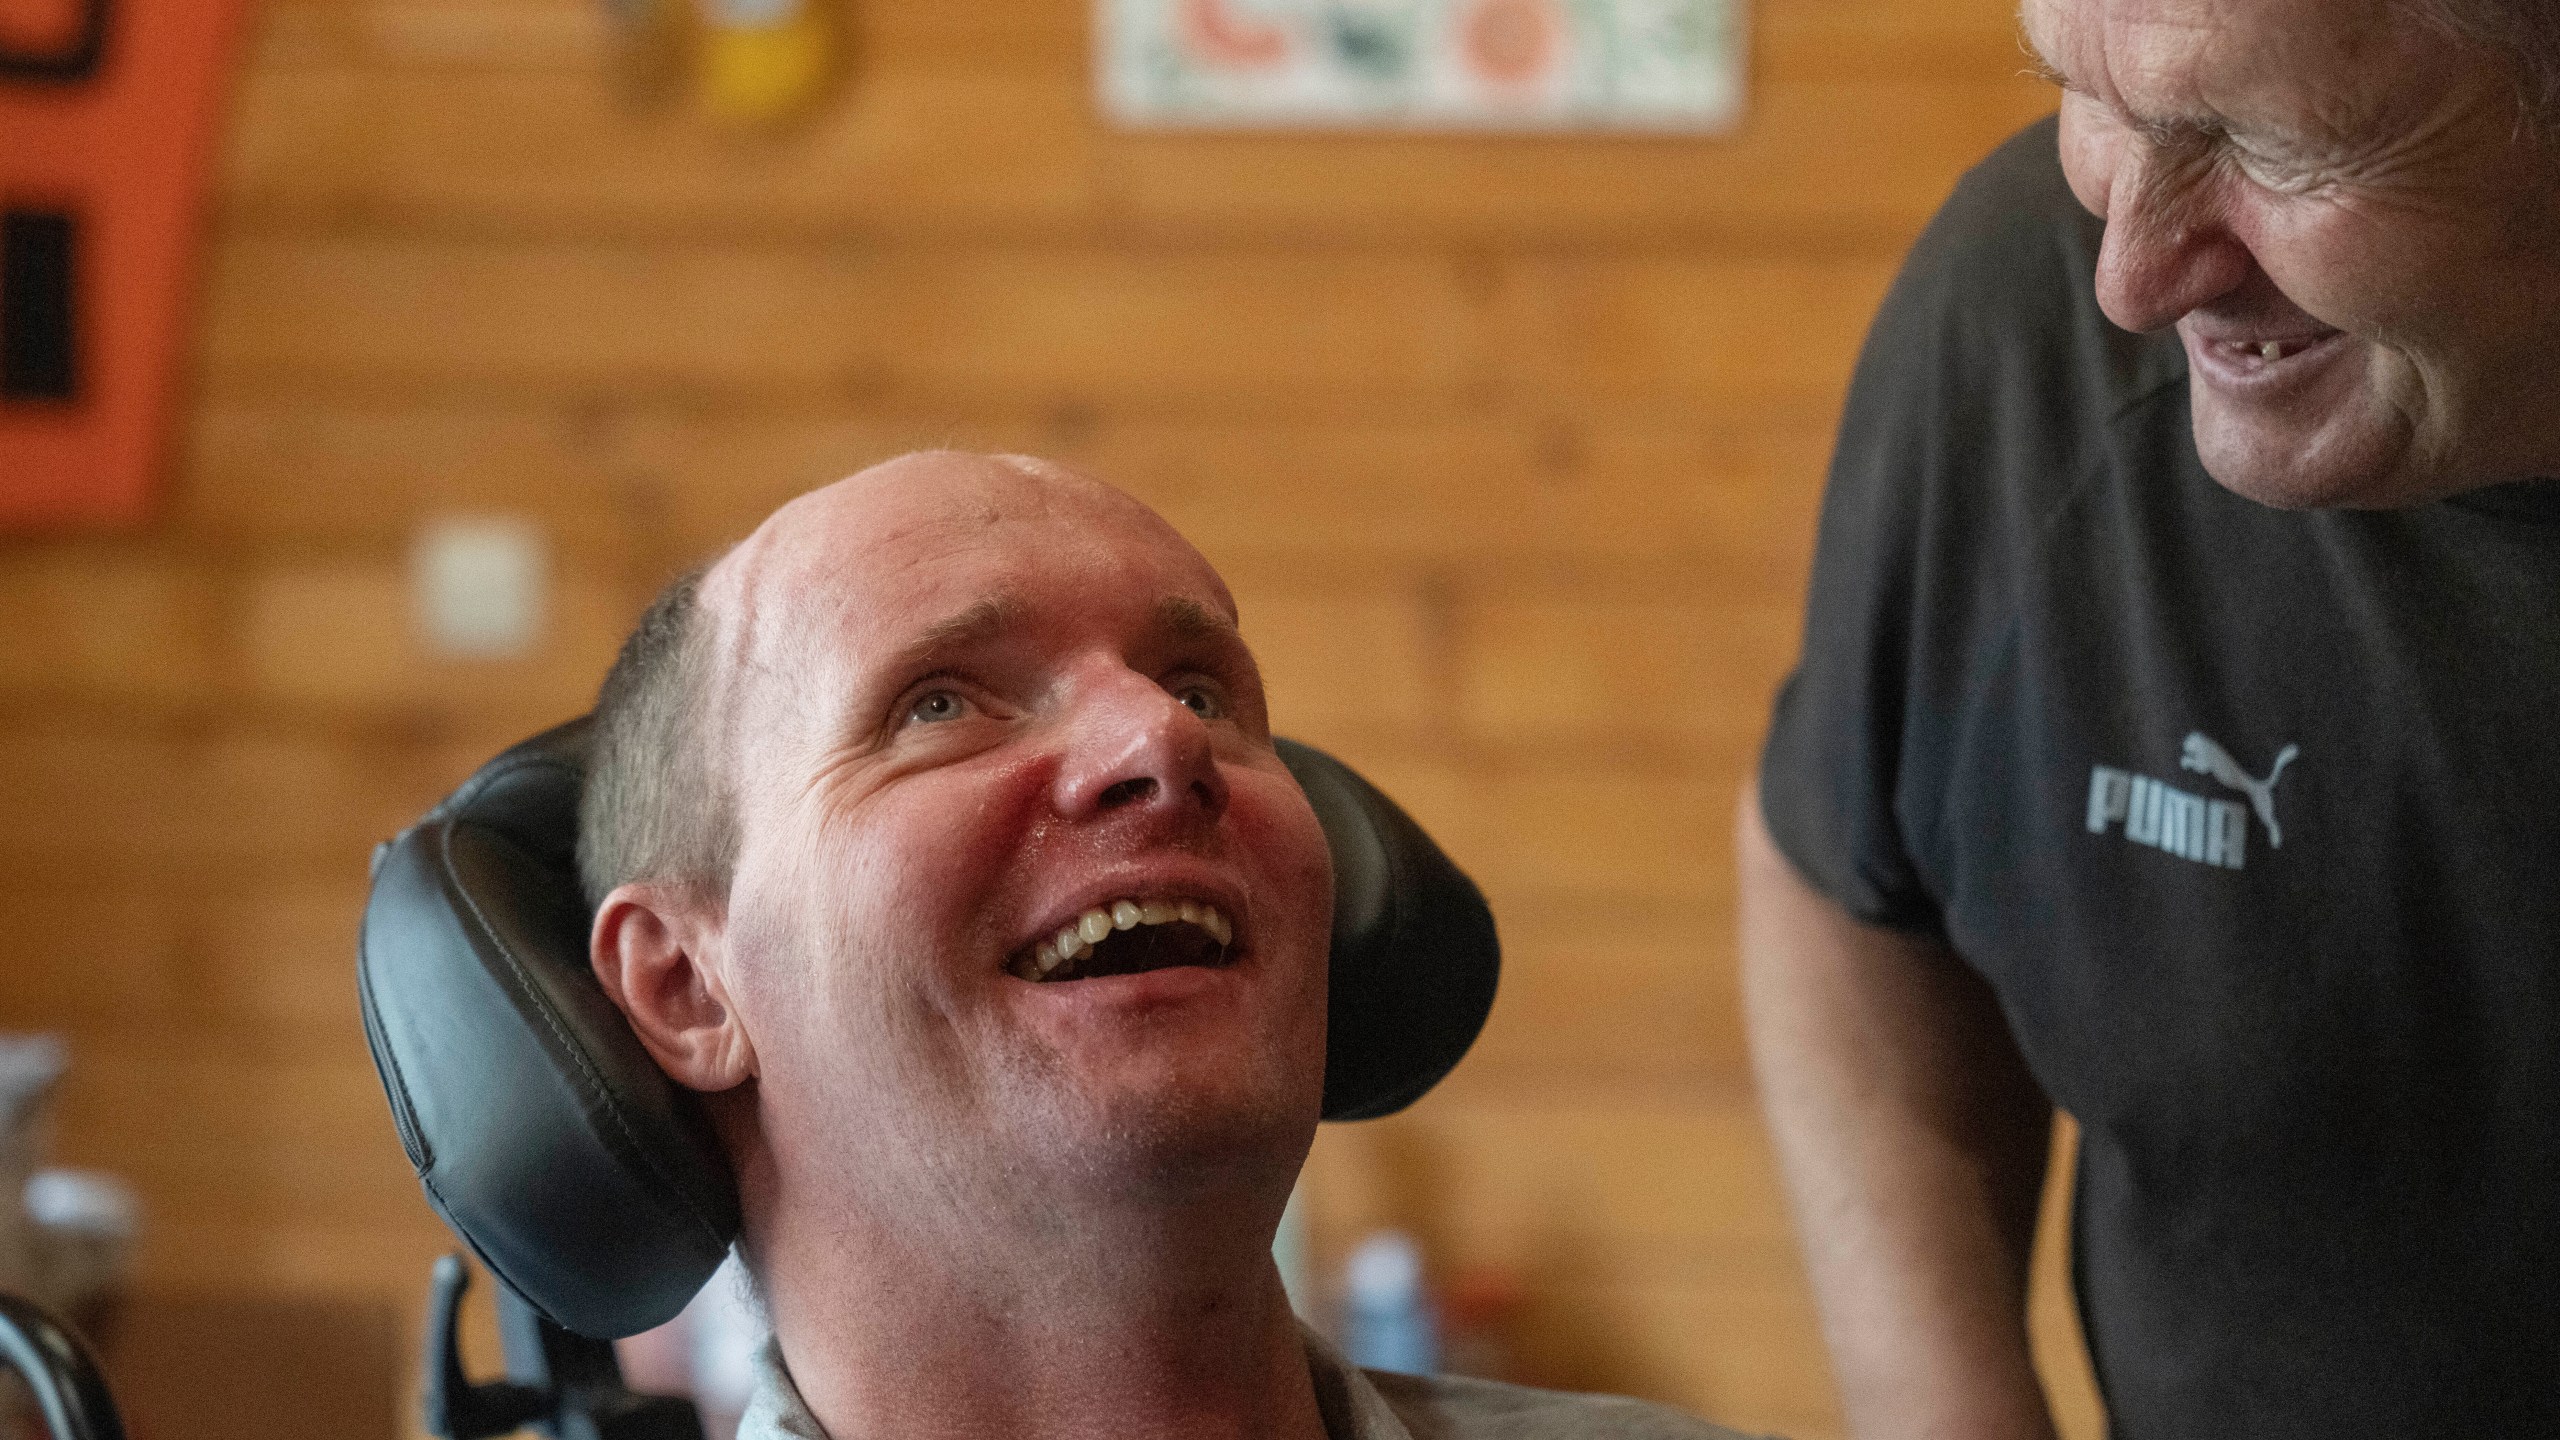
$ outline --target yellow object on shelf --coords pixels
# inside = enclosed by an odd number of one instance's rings
[[[770,129],[802,117],[823,97],[839,70],[843,31],[838,12],[846,0],[603,0],[617,37],[614,68],[621,91],[644,110],[682,104],[719,123],[742,129]]]
[[[823,93],[834,71],[837,37],[828,5],[819,0],[701,0],[696,72],[702,109],[712,118],[734,124],[760,126],[786,122],[806,112]]]

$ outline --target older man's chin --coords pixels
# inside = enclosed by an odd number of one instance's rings
[[[2453,476],[2423,445],[2411,419],[2369,391],[2358,391],[2308,413],[2290,413],[2220,396],[2201,386],[2193,394],[2193,425],[2199,456],[2207,473],[2226,489],[2265,506],[2284,510],[2396,508],[2438,500],[2485,482]]]

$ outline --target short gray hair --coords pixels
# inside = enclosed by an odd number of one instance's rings
[[[2528,123],[2546,141],[2560,135],[2560,4],[2550,0],[2402,0],[2409,10],[2438,31],[2497,55],[2512,68]]]
[[[580,803],[577,854],[581,883],[591,907],[622,884],[646,880],[672,881],[713,897],[725,893],[734,869],[738,843],[733,802],[718,749],[713,642],[698,596],[706,567],[682,575],[657,596],[625,643],[601,688],[593,719],[592,747]]]

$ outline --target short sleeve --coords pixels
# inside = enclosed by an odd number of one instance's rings
[[[2122,382],[2122,338],[2096,313],[2091,283],[2099,228],[2074,202],[2060,171],[2050,119],[2024,131],[1969,174],[1914,247],[1871,328],[1853,379],[1823,502],[1799,662],[1778,696],[1760,770],[1761,801],[1773,840],[1809,883],[1863,922],[1907,930],[1940,931],[1944,893],[1936,839],[1946,780],[1970,712],[2012,631],[2017,574],[2035,545],[2038,523],[2088,462]]]
[[[1761,803],[1773,841],[1809,883],[1864,923],[1934,931],[1939,910],[1901,830],[1895,800],[1903,775],[1902,744],[1918,610],[1915,541],[1933,470],[1943,462],[1937,387],[1906,270],[1870,331],[1850,393],[1825,492],[1798,664],[1778,694],[1760,771]]]

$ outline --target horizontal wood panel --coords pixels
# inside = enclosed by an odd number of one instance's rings
[[[220,642],[216,582],[200,558],[162,545],[98,542],[0,552],[0,696],[26,697],[75,693],[124,701],[156,702],[202,694],[212,681]]]
[[[1486,889],[1498,913],[1507,900],[1570,897],[1670,903],[1697,902],[1718,893],[1721,884],[1707,872],[1723,845],[1736,787],[1736,778],[1674,768],[1568,760],[1535,766],[1487,768],[1345,747],[1343,754],[1410,811]]]
[[[1099,218],[1085,90],[1072,79],[1008,71],[897,70],[869,78],[812,128],[781,143],[744,139],[681,121],[632,115],[600,76],[505,70],[455,73],[347,67],[260,71],[243,97],[240,122],[227,143],[222,182],[226,202],[255,223],[438,222],[526,230],[668,229],[716,235],[945,229],[1063,231],[1090,229]]]
[[[1869,322],[1897,266],[1888,260],[1749,260],[1609,257],[1526,260],[1506,274],[1503,323],[1507,389],[1514,393],[1624,400],[1638,396],[1664,407],[1712,414],[1780,410],[1817,424],[1834,416]]]
[[[181,442],[179,480],[169,501],[175,517],[200,544],[231,553],[285,550],[306,561],[314,552],[397,556],[430,518],[454,514],[510,514],[534,520],[561,553],[600,567],[648,542],[649,509],[634,477],[616,465],[615,411],[567,404],[545,409],[505,403],[456,407],[395,397],[374,405],[317,404],[307,399],[232,402],[216,397],[196,406]]]
[[[1675,742],[1695,736],[1730,747],[1757,739],[1771,695],[1795,655],[1800,608],[1793,600],[1720,604],[1689,602],[1631,591],[1614,595],[1524,595],[1509,590],[1470,596],[1461,620],[1460,704],[1468,725],[1482,734],[1519,743],[1582,734],[1612,738],[1638,732]]]
[[[1739,1093],[1682,1104],[1633,1101],[1627,1089],[1594,1092],[1605,1099],[1525,1100],[1468,1084],[1465,1072],[1402,1116],[1321,1130],[1307,1174],[1311,1246],[1323,1267],[1337,1262],[1362,1235],[1385,1225],[1417,1235],[1441,1278],[1487,1268],[1511,1278],[1525,1301],[1508,1326],[1513,1374],[1534,1384],[1642,1395],[1752,1430],[1808,1435],[1837,1433],[1812,1307],[1795,1268],[1793,1243],[1748,1096]]]
[[[98,873],[78,883],[0,888],[0,968],[11,980],[0,992],[0,1029],[64,1029],[118,1036],[141,1030],[183,1038],[243,1033],[280,1039],[290,1055],[325,1035],[343,1048],[356,1030],[355,941],[364,895],[361,870],[330,880],[293,871],[272,880],[249,876],[222,883],[169,882],[145,876]]]
[[[1712,245],[1729,253],[1780,255],[1811,248],[1841,253],[1896,255],[1939,204],[1962,172],[2001,140],[2055,107],[2050,87],[2016,78],[1912,66],[1884,79],[1766,77],[1756,81],[1745,123],[1732,135],[1701,139],[1614,137],[1603,141],[1464,137],[1116,136],[1095,150],[1099,189],[1111,220],[1143,234],[1279,233],[1314,241],[1389,237],[1551,247]],[[1854,186],[1807,186],[1806,173],[1836,166],[1864,177]]]
[[[435,1258],[464,1251],[460,1241],[443,1226],[413,1182],[411,1202],[376,1212],[345,1207],[330,1215],[267,1216],[262,1223],[245,1223],[238,1214],[193,1214],[181,1209],[156,1218],[138,1262],[138,1279],[145,1285],[226,1293],[315,1294],[368,1297],[396,1307],[411,1342],[403,1346],[402,1386],[409,1395],[418,1387],[428,1286]],[[485,1374],[495,1369],[499,1354],[494,1322],[484,1322],[487,1333],[474,1338],[466,1327],[465,1349]],[[403,1428],[395,1433],[423,1436],[412,1404],[396,1420]],[[473,1302],[486,1305],[487,1275],[476,1271]]]
[[[314,63],[332,64],[361,59],[384,65],[437,69],[506,67],[550,69],[599,66],[610,39],[609,14],[574,0],[270,0],[261,7],[250,70],[258,75]]]
[[[1776,78],[1761,84],[1742,130],[1717,138],[1624,137],[1600,143],[1521,138],[1147,134],[1103,130],[1080,73],[879,64],[811,129],[783,144],[748,141],[676,119],[634,116],[600,76],[512,70],[415,72],[358,67],[267,70],[254,79],[226,153],[223,190],[236,213],[257,224],[426,223],[470,231],[875,237],[925,230],[1014,237],[1348,242],[1462,240],[1547,244],[1716,242],[1773,252],[1811,244],[1892,253],[1919,228],[1962,170],[2010,133],[2054,108],[2049,86],[1998,72],[1911,68],[1891,78]],[[1806,186],[1809,168],[1854,168],[1866,184]]]
[[[1114,403],[1125,409],[1214,402],[1222,412],[1246,414],[1313,400],[1352,411],[1455,399],[1485,371],[1483,301],[1456,268],[1430,257],[1401,255],[1114,250],[1076,253],[1044,251],[975,254],[964,262],[904,253],[882,281],[902,320],[886,365],[892,386],[913,392]]]
[[[536,521],[567,560],[647,588],[746,533],[783,500],[890,455],[925,446],[1042,453],[1084,466],[1153,505],[1241,585],[1366,583],[1387,563],[1401,576],[1578,592],[1615,578],[1619,561],[1647,561],[1646,574],[1677,579],[1680,594],[1792,602],[1800,592],[1829,439],[1826,427],[1733,430],[1603,414],[1497,415],[1443,420],[1314,416],[1279,420],[1150,418],[1098,412],[761,407],[712,413],[675,405],[438,401],[346,403],[309,398],[221,396],[203,406],[190,431],[177,507],[190,530],[225,553],[255,558],[319,548],[387,559],[402,554],[424,520],[446,513],[513,513]]]
[[[1449,403],[1484,372],[1484,305],[1450,265],[1430,258],[1355,254],[1063,251],[885,252],[830,246],[730,247],[236,236],[216,251],[205,356],[228,380],[360,395],[409,387],[485,395],[659,393],[780,398],[840,395],[1156,409],[1214,404],[1231,415],[1324,405],[1360,410]],[[1340,297],[1334,304],[1305,304],[1314,292]]]
[[[403,750],[327,735],[222,731],[196,735],[183,725],[110,729],[19,723],[0,725],[0,865],[74,867],[94,881],[134,874],[159,884],[179,875],[256,873],[275,865],[309,866],[314,874],[361,875],[371,844],[409,822],[436,794],[419,786]]]
[[[382,65],[447,70],[460,67],[595,70],[605,65],[610,32],[602,14],[582,0],[273,0],[265,7],[256,64],[262,70],[359,59]],[[1763,0],[1746,17],[1755,68],[1783,73],[1890,74],[1899,69],[1966,69],[1999,74],[2022,67],[2015,19],[1994,6],[1894,4],[1891,0]],[[904,3],[851,6],[845,19],[857,61],[1010,62],[1073,70],[1089,48],[1090,0],[983,0],[970,6]]]
[[[189,1013],[197,998],[187,950],[182,897],[165,887],[143,883],[133,877],[99,874],[80,882],[28,885],[18,876],[0,894],[0,976],[0,1031],[81,1030],[118,1023],[157,1023]]]
[[[1242,585],[1271,573],[1306,576],[1313,561],[1329,583],[1374,572],[1375,561],[1400,559],[1441,574],[1478,573],[1555,556],[1686,559],[1694,581],[1774,597],[1799,589],[1828,442],[1828,425],[1714,424],[1525,407],[1452,417],[1315,413],[1280,418],[1155,416],[1075,407],[1028,413],[985,404],[972,410],[633,414],[619,419],[591,448],[648,491],[635,509],[661,519],[672,550],[691,558],[744,534],[783,499],[891,454],[923,446],[1036,452],[1083,466],[1150,503]]]
[[[358,1013],[356,978],[357,939],[366,891],[357,878],[296,875],[270,884],[226,887],[209,896],[192,918],[193,988],[200,1013],[240,1029],[276,1033],[345,1036]]]
[[[260,36],[259,70],[359,59],[386,66],[439,70],[489,68],[599,70],[607,63],[611,33],[607,14],[579,0],[271,0]],[[858,58],[878,55],[983,61],[997,57],[1069,68],[1085,51],[1088,9],[1082,0],[990,0],[965,6],[904,3],[842,7],[840,15]]]
[[[383,391],[423,385],[519,395],[528,387],[567,390],[607,386],[801,393],[862,383],[877,370],[881,310],[868,283],[875,267],[863,255],[802,248],[745,253],[712,248],[426,242],[401,238],[251,237],[235,234],[214,244],[202,346],[203,362],[235,386],[249,378]]]
[[[1317,739],[1338,729],[1357,732],[1376,727],[1429,728],[1443,717],[1434,676],[1438,666],[1430,609],[1424,597],[1392,583],[1362,591],[1238,592],[1244,634],[1262,670],[1276,730]]]
[[[1721,894],[1714,903],[1657,906],[1524,900],[1507,904],[1497,916],[1504,960],[1498,995],[1484,1033],[1465,1063],[1469,1075],[1495,1084],[1536,1083],[1542,1076],[1586,1087],[1694,1085],[1739,1090],[1747,1082],[1732,934]]]
[[[61,1153],[68,1162],[112,1170],[133,1179],[146,1201],[207,1218],[216,1214],[324,1217],[333,1212],[378,1215],[405,1208],[417,1192],[350,1006],[344,1021],[315,1034],[297,1056],[244,1053],[215,1032],[94,1030],[81,1036],[60,1096]]]
[[[403,562],[264,566],[243,578],[241,640],[243,683],[256,697],[331,710],[355,710],[388,717],[465,721],[525,733],[589,709],[607,668],[645,602],[623,586],[573,571],[548,576],[539,642],[524,656],[490,660],[435,654],[420,630],[410,576]]]
[[[1651,1092],[1637,1087],[1551,1087],[1544,1093],[1523,1093],[1498,1077],[1474,1077],[1463,1068],[1441,1089],[1398,1116],[1323,1129],[1310,1165],[1309,1216],[1319,1238],[1337,1238],[1387,1224],[1405,1228],[1453,1255],[1511,1262],[1546,1244],[1570,1241],[1586,1251],[1581,1273],[1591,1278],[1636,1278],[1659,1267],[1728,1264],[1746,1267],[1792,1257],[1792,1233],[1748,1091]]]
[[[1566,1388],[1640,1393],[1748,1433],[1805,1437],[1839,1434],[1841,1421],[1820,1347],[1818,1321],[1808,1297],[1793,1283],[1713,1274],[1611,1285],[1560,1284],[1524,1317],[1524,1347],[1545,1372],[1539,1378]]]
[[[1540,566],[1559,560],[1596,562],[1562,583],[1578,585],[1628,559],[1681,570],[1687,585],[1776,598],[1798,590],[1828,441],[1827,427],[1669,420],[1550,408],[1534,396],[1504,413],[1449,421],[1327,425],[1101,424],[1062,451],[1149,501],[1223,566],[1252,575],[1277,551],[1295,569],[1312,557],[1341,555],[1357,563],[1390,556],[1426,565],[1437,577],[1536,585]]]

